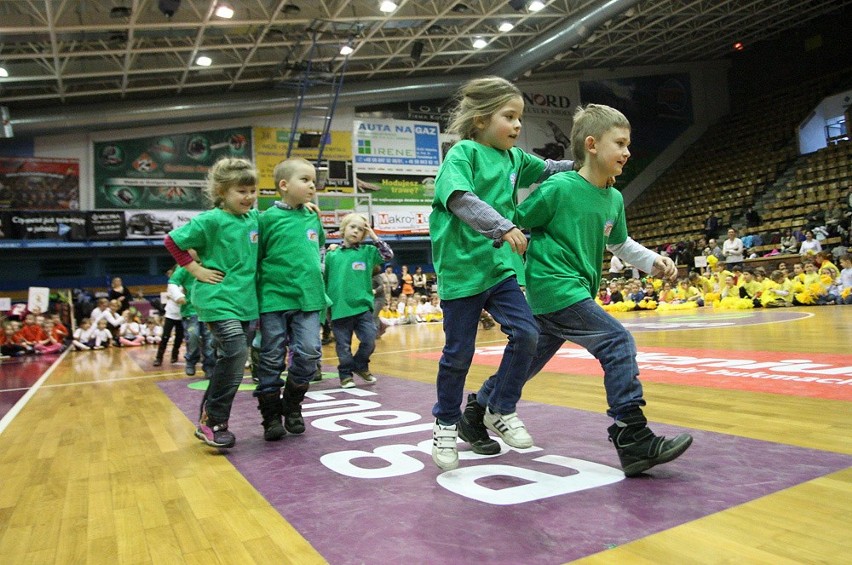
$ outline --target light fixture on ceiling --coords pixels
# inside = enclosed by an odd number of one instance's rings
[[[339,53],[344,56],[348,56],[354,52],[354,47],[350,44],[352,43],[347,43],[342,46]]]
[[[0,67],[0,78],[5,78],[9,76],[7,69],[1,66]]]
[[[481,37],[477,37],[473,42],[473,47],[476,49],[481,49],[487,46],[489,44],[488,43],[485,39]]]
[[[216,16],[225,19],[231,19],[234,15],[235,11],[231,3],[225,0],[219,0],[216,5],[214,12]]]
[[[510,31],[514,28],[513,24],[507,21],[501,23],[498,28],[500,32],[506,32]]]
[[[396,3],[392,1],[388,0],[381,1],[381,3],[379,8],[381,12],[386,13],[391,13],[395,11],[398,7]]]
[[[533,12],[537,12],[545,8],[545,4],[538,0],[534,0],[527,5],[528,11]]]
[[[509,0],[509,4],[514,10],[518,11],[523,10],[526,4],[526,0]]]
[[[203,55],[196,57],[195,63],[196,65],[204,67],[208,67],[212,65],[212,60],[209,56]]]
[[[158,7],[159,9],[169,20],[180,7],[181,0],[158,0]]]

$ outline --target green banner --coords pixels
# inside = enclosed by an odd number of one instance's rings
[[[220,158],[233,157],[252,159],[251,129],[247,127],[168,135],[94,143],[95,183],[95,209],[169,209],[202,210],[210,207],[203,194],[208,168]]]

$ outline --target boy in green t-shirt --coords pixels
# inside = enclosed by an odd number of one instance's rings
[[[355,387],[352,374],[357,375],[367,383],[374,383],[377,379],[369,372],[369,359],[375,347],[377,329],[373,320],[373,300],[372,277],[375,268],[393,258],[393,252],[387,244],[381,240],[369,226],[365,217],[357,213],[351,213],[342,218],[340,227],[343,240],[341,246],[329,251],[325,259],[325,276],[327,293],[331,300],[331,322],[339,364],[338,371],[342,389]],[[353,332],[360,342],[354,357],[351,350]],[[367,234],[372,238],[377,246],[361,245]]]
[[[626,476],[635,476],[656,465],[670,461],[682,454],[692,442],[692,436],[683,433],[672,439],[656,436],[649,429],[641,407],[645,405],[636,357],[635,343],[631,335],[618,321],[603,310],[594,299],[600,284],[604,249],[608,250],[625,262],[658,276],[674,279],[678,272],[672,261],[645,248],[628,237],[622,194],[608,184],[608,178],[620,175],[629,157],[630,123],[621,112],[607,106],[591,104],[576,110],[571,138],[575,160],[580,166],[580,170],[557,174],[546,181],[518,207],[517,223],[531,229],[531,240],[526,254],[527,298],[541,330],[535,357],[530,366],[530,378],[541,370],[567,340],[583,346],[599,360],[604,371],[604,382],[609,408],[607,412],[615,421],[608,429],[610,439],[616,448]],[[491,377],[478,393],[481,402],[489,397],[493,388]]]
[[[320,312],[326,305],[320,254],[326,240],[319,216],[308,205],[316,194],[316,172],[314,166],[304,158],[289,158],[276,165],[273,175],[282,199],[259,216],[259,233],[258,294],[259,302],[261,343],[257,376],[259,381],[254,393],[263,419],[264,439],[271,441],[280,440],[286,433],[301,434],[306,430],[301,412],[301,404],[321,357],[320,328]],[[288,345],[293,354],[286,382],[281,379]]]
[[[177,267],[169,279],[169,284],[177,285],[183,289],[185,302],[181,306],[181,313],[184,332],[184,339],[186,344],[185,361],[185,372],[187,376],[195,376],[197,363],[201,361],[205,378],[209,378],[215,364],[215,353],[212,342],[212,337],[206,324],[199,321],[196,309],[193,303],[193,297],[196,280],[184,267]],[[190,251],[191,256],[195,251]]]

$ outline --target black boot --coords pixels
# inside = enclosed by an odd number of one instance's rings
[[[309,387],[309,383],[297,384],[288,378],[286,382],[281,402],[285,428],[289,433],[296,434],[304,433],[305,429],[305,425],[301,410],[301,404]]]
[[[672,461],[686,451],[691,444],[693,439],[689,434],[681,434],[672,439],[655,435],[647,426],[647,420],[640,409],[636,409],[627,414],[608,428],[609,438],[616,448],[625,476],[634,477],[656,465]]]
[[[468,395],[468,401],[461,419],[458,423],[458,434],[461,439],[469,443],[473,452],[478,454],[487,455],[493,455],[499,453],[501,450],[499,443],[491,438],[483,422],[486,409],[478,404],[476,394],[472,393]]]
[[[258,408],[263,416],[264,439],[267,441],[276,441],[281,439],[287,434],[282,424],[281,401],[278,392],[264,394],[258,397]]]

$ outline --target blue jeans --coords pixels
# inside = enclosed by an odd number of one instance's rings
[[[332,320],[331,325],[335,340],[336,351],[338,358],[338,373],[341,380],[352,377],[353,371],[368,371],[370,357],[374,350],[377,331],[373,318],[373,313],[371,309],[356,315]],[[354,356],[352,355],[351,346],[353,332],[357,336],[360,342],[357,350]]]
[[[187,365],[194,367],[200,360],[205,375],[209,376],[212,372],[215,365],[215,355],[212,336],[207,324],[198,320],[197,315],[183,318],[184,334],[186,346],[185,360]]]
[[[607,414],[616,419],[633,408],[645,405],[642,386],[638,378],[639,370],[636,358],[637,351],[634,339],[618,320],[608,314],[593,299],[587,299],[556,312],[536,316],[541,332],[535,357],[529,368],[530,378],[539,372],[567,340],[582,346],[590,352],[600,363],[604,372],[604,384],[609,408]]]
[[[431,413],[444,424],[453,424],[461,418],[460,406],[463,400],[465,382],[474,354],[476,336],[482,310],[487,310],[509,338],[497,373],[489,379],[489,395],[483,405],[489,406],[494,413],[506,414],[513,413],[529,371],[529,366],[535,353],[538,336],[538,327],[523,293],[520,288],[515,277],[510,277],[484,292],[470,297],[442,301],[445,344],[439,364],[437,379],[437,401]]]
[[[287,377],[297,384],[309,383],[315,373],[321,354],[319,311],[307,312],[296,310],[263,313],[260,316],[261,348],[257,374],[259,382],[254,393],[254,397],[277,392],[285,385],[280,376],[285,368],[288,345],[293,354]]]
[[[206,406],[207,414],[212,424],[219,424],[225,422],[229,419],[232,403],[242,380],[247,356],[246,333],[249,323],[238,320],[223,320],[209,323],[209,327],[213,336],[216,353],[216,363],[209,377],[209,384],[202,403],[202,407]]]

